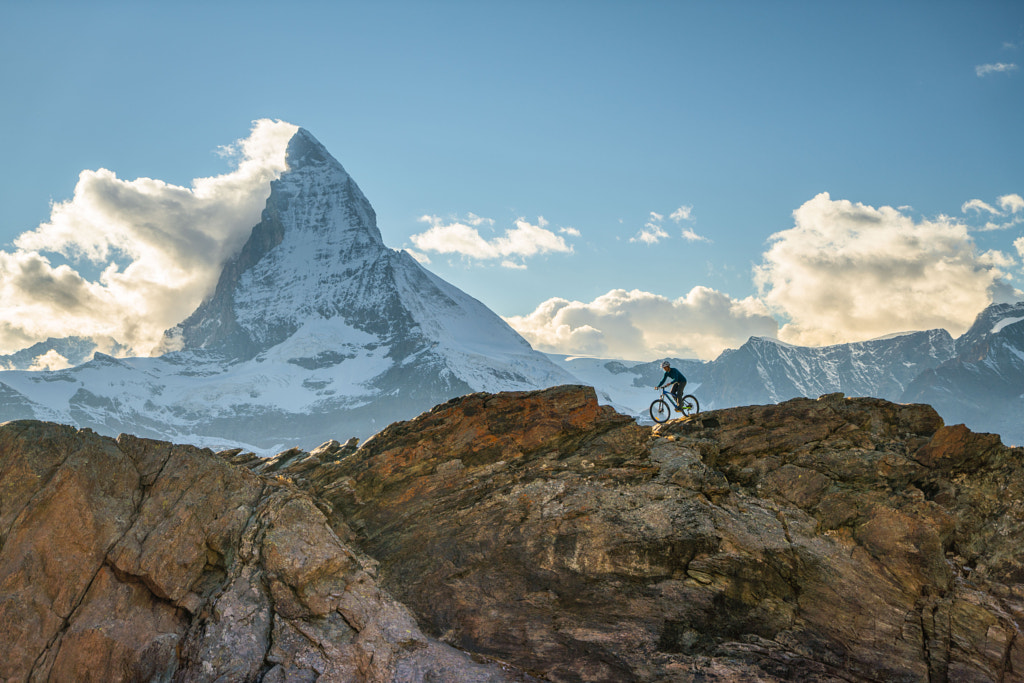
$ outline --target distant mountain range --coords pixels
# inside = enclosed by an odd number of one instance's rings
[[[287,147],[288,170],[273,184],[261,218],[241,252],[225,265],[215,292],[187,319],[166,333],[168,346],[181,349],[155,358],[119,358],[99,352],[94,341],[77,337],[51,339],[0,359],[0,421],[34,418],[87,427],[105,435],[130,434],[213,447],[241,447],[268,454],[293,446],[311,448],[331,438],[365,437],[459,395],[480,391],[527,390],[574,383],[595,386],[602,401],[643,420],[662,374],[658,361],[636,362],[540,354],[486,306],[424,269],[406,253],[384,246],[373,209],[348,173],[311,134],[300,128]],[[883,339],[818,348],[798,347],[758,336],[709,362],[675,359],[705,410],[837,393],[933,404],[948,423],[964,422],[974,431],[998,432],[1008,444],[1024,444],[1024,303],[989,306],[959,340],[942,330],[914,332]],[[65,360],[73,368],[41,371],[52,360]],[[116,343],[108,339],[107,349],[118,354]]]
[[[762,337],[752,337],[738,349],[725,351],[712,362],[672,359],[688,379],[687,390],[699,398],[702,410],[773,403],[801,396],[812,397],[838,392],[851,396],[873,396],[897,402],[932,404],[948,424],[963,423],[975,431],[998,433],[1008,445],[1024,445],[1024,302],[992,305],[984,310],[965,334],[955,340],[943,329],[913,332],[875,340],[822,347],[801,347]],[[589,384],[599,388],[620,411],[641,415],[655,396],[651,388],[662,376],[658,361],[644,363],[551,355],[554,360]]]

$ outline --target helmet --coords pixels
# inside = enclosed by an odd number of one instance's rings
[[[661,366],[663,369],[667,369],[671,367],[669,361],[666,360],[662,362]]]

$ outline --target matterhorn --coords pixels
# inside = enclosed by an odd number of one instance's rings
[[[0,372],[0,420],[35,418],[88,427],[110,436],[121,432],[212,447],[240,447],[268,453],[291,446],[310,448],[330,438],[367,437],[394,421],[409,418],[451,398],[478,391],[529,390],[577,381],[530,345],[485,305],[421,267],[409,254],[384,245],[373,208],[349,174],[308,131],[299,128],[287,145],[287,169],[272,185],[261,217],[241,251],[225,264],[215,291],[192,315],[166,333],[167,348],[177,349],[155,358],[115,358],[97,353],[89,362],[57,372]]]

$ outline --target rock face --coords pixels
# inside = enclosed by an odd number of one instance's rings
[[[336,463],[294,468],[297,482],[333,507],[332,518],[350,525],[361,548],[381,562],[381,581],[393,595],[412,609],[424,631],[467,650],[493,655],[553,681],[772,680],[917,681],[1024,680],[1024,642],[1017,636],[1024,611],[1021,449],[1007,449],[996,437],[947,426],[930,407],[833,396],[715,412],[650,430],[597,405],[592,393],[579,388],[560,388],[541,393],[466,397],[385,430]]]
[[[1024,640],[1018,636],[1024,613],[1024,449],[1004,447],[998,437],[944,424],[931,407],[832,396],[711,412],[651,429],[598,404],[592,388],[565,386],[543,391],[464,396],[382,431],[362,444],[329,442],[309,453],[295,448],[268,460],[237,451],[218,453],[122,436],[116,441],[35,421],[0,426],[0,632],[10,654],[0,661],[0,680],[59,680],[66,671],[96,671],[96,680],[507,681],[1024,681]]]
[[[123,436],[116,441],[85,431],[39,422],[11,422],[0,427],[0,638],[5,645],[0,662],[0,681],[315,681],[525,681],[531,678],[496,664],[472,658],[422,634],[410,613],[382,591],[374,577],[376,563],[340,540],[312,499],[282,478],[260,477],[202,450]]]

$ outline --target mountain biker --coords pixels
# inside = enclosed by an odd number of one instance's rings
[[[661,366],[665,373],[662,379],[659,383],[656,388],[659,389],[666,385],[667,382],[672,382],[671,392],[676,402],[676,410],[679,412],[684,389],[687,382],[686,378],[679,370],[672,368],[668,360],[664,360]]]

